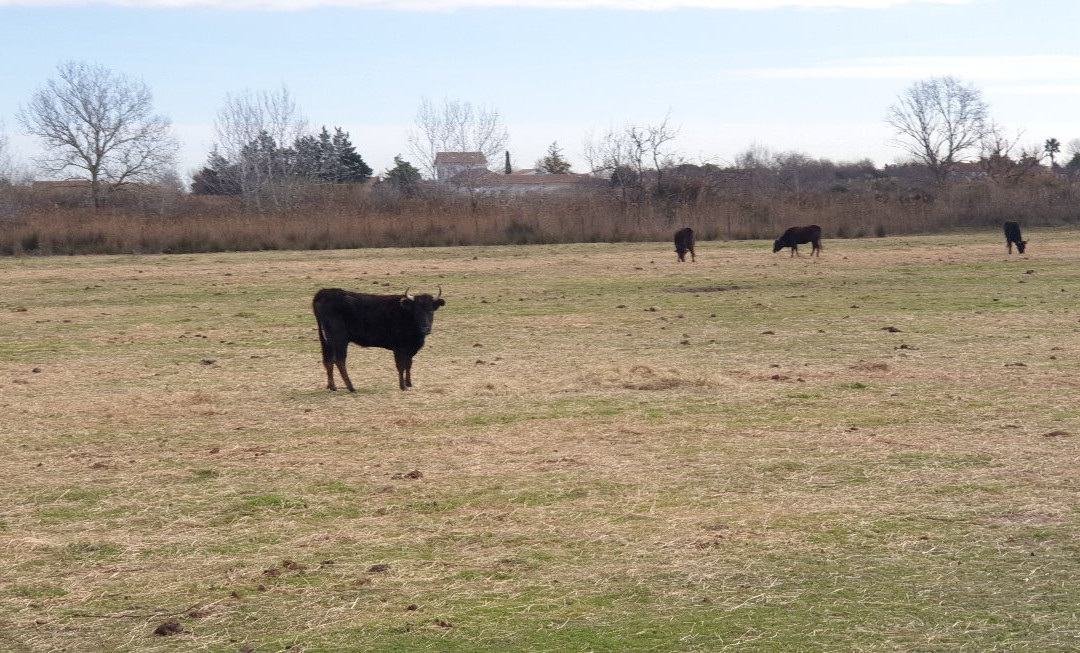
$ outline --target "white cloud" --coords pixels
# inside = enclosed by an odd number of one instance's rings
[[[962,79],[1058,82],[1074,85],[1080,82],[1080,55],[995,55],[991,56],[923,56],[884,58],[856,59],[813,66],[740,69],[734,72],[737,76],[752,79],[858,79],[871,80],[894,79],[920,79],[928,77],[950,75]]]
[[[1080,96],[1080,81],[1066,84],[1023,84],[992,86],[986,88],[985,93],[992,95],[1005,95],[1027,97],[1033,96],[1056,97],[1075,97]]]
[[[65,6],[106,5],[139,8],[180,8],[213,7],[234,10],[303,10],[321,7],[343,7],[413,11],[449,11],[468,8],[608,9],[615,10],[652,11],[688,8],[727,10],[761,10],[785,8],[878,9],[914,4],[945,4],[956,5],[969,4],[974,0],[0,0],[0,6],[45,7]]]

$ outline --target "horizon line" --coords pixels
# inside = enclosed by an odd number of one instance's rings
[[[918,4],[955,5],[971,4],[976,0],[0,0],[0,7],[48,8],[84,6],[98,6],[145,9],[214,9],[240,11],[303,11],[326,8],[360,9],[442,13],[466,9],[543,9],[566,10],[661,11],[688,9],[742,11],[755,11],[785,9],[857,9],[878,10]]]

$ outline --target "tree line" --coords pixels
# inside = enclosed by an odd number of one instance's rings
[[[1080,139],[1071,140],[1064,165],[1056,163],[1063,145],[1054,137],[1039,145],[1022,143],[1022,132],[1012,134],[992,120],[980,90],[952,77],[937,77],[912,83],[887,110],[885,120],[893,129],[893,144],[906,154],[910,163],[876,169],[869,160],[839,164],[794,152],[774,154],[753,146],[729,164],[693,163],[681,159],[672,147],[679,131],[667,116],[657,124],[630,124],[584,138],[585,167],[623,214],[657,209],[670,218],[677,205],[695,202],[709,193],[750,189],[790,192],[816,191],[845,192],[851,179],[878,180],[889,178],[935,190],[961,175],[976,176],[1002,183],[1015,183],[1048,167],[1071,178],[1080,175]],[[85,179],[93,207],[102,208],[119,188],[176,181],[175,158],[178,147],[168,119],[153,110],[151,90],[142,82],[98,65],[71,61],[59,64],[56,75],[37,90],[16,117],[25,132],[40,138],[45,153],[36,160],[37,169],[49,176]],[[215,120],[215,142],[203,167],[194,174],[187,191],[195,195],[236,197],[250,211],[294,210],[309,188],[365,184],[375,173],[340,126],[310,131],[289,91],[283,87],[275,91],[248,91],[227,97]],[[504,150],[509,134],[497,109],[449,99],[439,105],[425,98],[421,101],[413,128],[405,138],[416,165],[399,155],[381,177],[385,192],[408,199],[430,190],[423,177],[435,177],[435,155],[441,151],[474,151],[483,153],[492,167],[505,155],[504,171],[511,172],[510,156]],[[566,174],[572,168],[555,142],[534,165],[544,174]],[[4,136],[0,132],[0,187],[13,185],[18,179]],[[457,190],[465,192],[474,211],[478,205],[477,189],[466,177]]]

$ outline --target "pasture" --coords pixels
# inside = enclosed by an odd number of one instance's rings
[[[770,253],[770,242],[697,242],[697,263],[677,263],[671,243],[0,259],[0,489],[0,649],[7,651],[509,651],[958,651],[1048,651],[1080,648],[1080,300],[1078,231],[1028,231],[1029,255],[1007,257],[1001,233],[825,241],[820,259]],[[440,284],[447,302],[413,368],[414,389],[400,392],[390,351],[350,347],[349,370],[359,393],[327,392],[310,303],[316,289],[333,286],[368,292],[434,292]]]

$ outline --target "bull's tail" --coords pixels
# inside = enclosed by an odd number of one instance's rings
[[[320,344],[324,353],[330,350],[330,346],[325,334],[323,325],[321,320],[316,315],[317,328]]]
[[[312,303],[313,312],[316,320],[319,339],[324,358],[326,361],[328,352],[330,351],[330,346],[326,336],[322,320],[319,314],[317,297]]]
[[[334,356],[333,350],[327,338],[322,320],[319,315],[317,303],[313,302],[313,306],[316,319],[318,333],[321,349],[321,354],[323,365],[327,378],[327,388],[330,390],[336,390],[333,376]],[[344,368],[343,360],[340,364],[340,371],[348,389],[352,392],[352,387]]]

